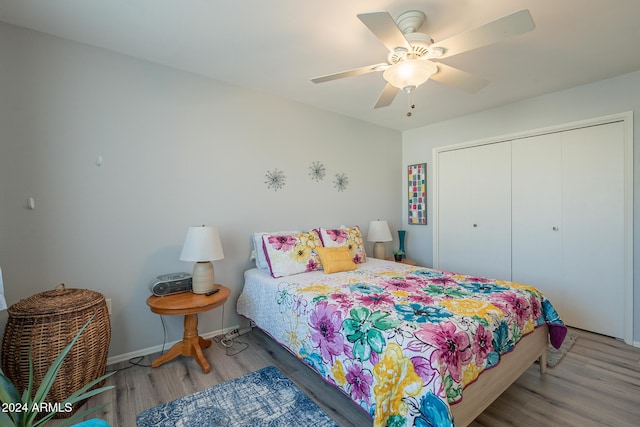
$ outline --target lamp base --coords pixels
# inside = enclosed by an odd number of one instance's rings
[[[204,262],[198,262],[194,265],[192,277],[192,292],[198,294],[204,294],[214,289],[215,285],[214,278],[214,271],[213,264],[209,261]]]
[[[373,257],[379,259],[385,259],[386,257],[386,251],[385,244],[382,242],[375,242],[373,248]]]

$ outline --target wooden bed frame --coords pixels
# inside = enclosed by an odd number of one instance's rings
[[[546,373],[547,359],[548,335],[549,331],[547,324],[537,328],[531,333],[520,340],[513,351],[502,356],[501,360],[498,366],[482,373],[476,381],[468,386],[463,391],[463,400],[450,406],[457,426],[463,427],[468,425],[477,417],[532,365],[539,358],[541,375]]]
[[[503,355],[498,366],[482,372],[478,379],[463,390],[463,399],[450,407],[457,427],[464,427],[469,425],[533,364],[538,359],[540,363],[540,371],[541,375],[546,373],[547,363],[547,351],[549,339],[549,329],[546,324],[537,328],[531,333],[520,340],[513,351]],[[274,341],[300,360],[289,348],[278,343],[266,330],[261,329]],[[306,368],[313,369],[305,364]]]
[[[482,372],[475,382],[464,388],[461,401],[450,406],[456,425],[460,427],[468,426],[532,365],[536,360],[540,359],[540,370],[542,375],[546,372],[547,360],[547,351],[549,339],[549,326],[545,324],[538,327],[532,332],[521,339],[512,351],[502,356],[499,364],[493,368]],[[296,353],[284,345],[280,344],[297,358]],[[268,335],[272,337],[267,328],[262,330]],[[262,329],[261,325],[256,325]]]

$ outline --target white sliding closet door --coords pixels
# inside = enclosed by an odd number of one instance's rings
[[[512,142],[512,280],[538,287],[552,302],[566,324],[599,333],[616,337],[624,337],[624,167],[623,163],[624,143],[622,123],[611,123],[520,139]]]
[[[438,163],[438,188],[438,268],[461,273],[507,280],[511,278],[511,180],[510,142],[505,142],[440,153]]]
[[[529,284],[543,291],[567,325],[631,341],[633,336],[633,262],[630,238],[633,231],[631,201],[632,140],[629,136],[630,119],[626,114],[617,121],[592,121],[581,123],[581,127],[548,130],[509,141],[452,150],[437,150],[437,212],[434,256],[437,268]]]
[[[550,300],[562,317],[564,310],[564,294],[562,282],[562,224],[561,203],[562,133],[554,133],[512,141],[512,280],[534,286],[542,291]]]
[[[624,337],[624,270],[625,266],[624,233],[624,126],[622,122],[618,122],[563,132],[562,166],[562,205],[563,219],[562,224],[563,248],[562,252],[565,294],[565,302],[562,315],[565,322],[569,325],[616,337]]]

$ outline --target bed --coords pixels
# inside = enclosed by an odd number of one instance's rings
[[[256,267],[245,272],[244,288],[237,302],[238,314],[246,317],[315,371],[327,382],[338,388],[372,417],[374,426],[451,425],[465,426],[472,421],[538,358],[543,373],[546,366],[545,356],[549,338],[554,346],[559,347],[567,331],[550,302],[535,288],[522,284],[458,274],[371,258],[349,246],[353,266],[328,274],[330,263],[308,257],[328,242],[313,238],[302,238],[287,241],[307,265],[306,271],[290,274],[276,269]],[[274,254],[269,260],[268,238],[263,236],[266,260],[277,264]],[[310,249],[305,256],[299,249],[301,242]]]

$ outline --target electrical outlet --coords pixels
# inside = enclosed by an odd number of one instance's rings
[[[112,301],[109,297],[107,300],[106,298],[106,303],[108,314],[110,317],[112,314]]]

